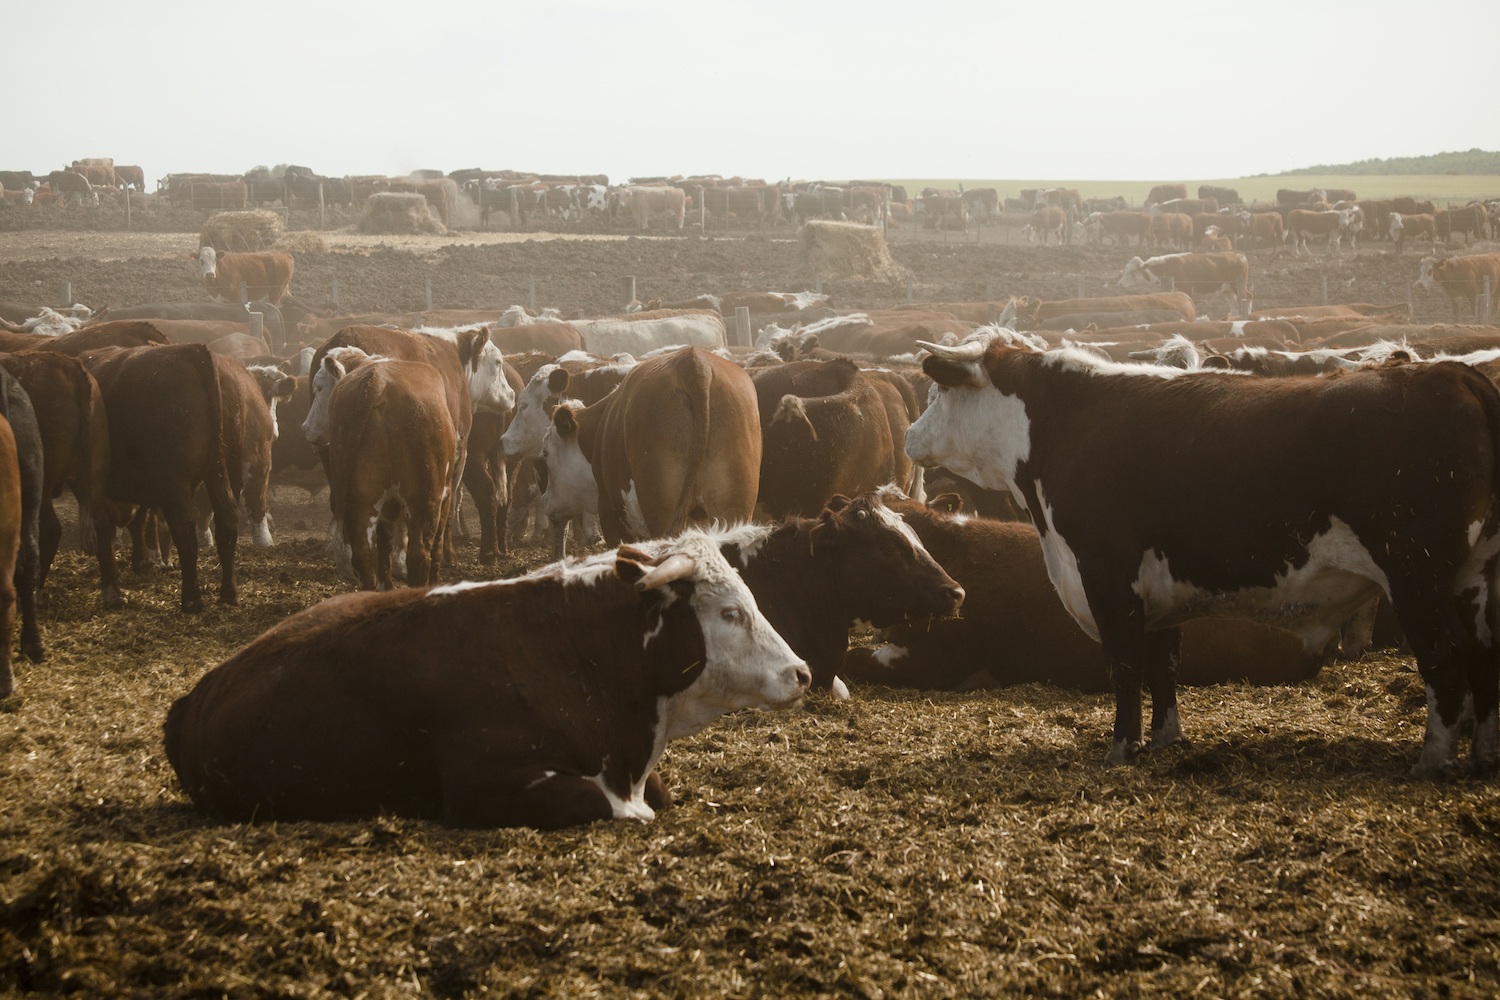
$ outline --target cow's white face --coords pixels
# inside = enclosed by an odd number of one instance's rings
[[[563,436],[554,424],[549,423],[544,434],[540,457],[547,463],[548,488],[542,497],[543,511],[552,522],[558,523],[582,514],[598,514],[598,489],[592,467],[582,450],[576,434]]]
[[[329,400],[336,382],[345,374],[345,367],[329,352],[311,379],[312,404],[302,426],[304,437],[311,444],[321,446],[329,443]]]
[[[1159,279],[1147,268],[1141,258],[1136,257],[1129,261],[1122,272],[1119,282],[1120,287],[1124,288],[1145,287],[1157,287],[1160,283]]]
[[[505,376],[503,355],[494,343],[486,340],[478,356],[477,365],[471,365],[468,371],[468,385],[471,402],[475,408],[504,414],[512,411],[516,404],[516,395]]]
[[[1389,232],[1392,238],[1397,239],[1404,228],[1402,218],[1399,213],[1392,212],[1389,219]]]
[[[205,246],[200,248],[197,258],[200,268],[200,276],[204,278],[216,276],[216,252],[212,246]]]
[[[537,457],[541,452],[544,437],[550,425],[550,415],[546,405],[551,395],[548,380],[557,365],[546,365],[536,373],[516,399],[516,411],[509,426],[500,439],[507,460],[514,460]]]
[[[992,382],[980,362],[963,363],[970,376],[963,386],[935,386],[927,410],[907,429],[905,451],[914,463],[928,467],[941,466],[989,490],[1008,489],[1024,507],[1024,499],[1015,484],[1016,467],[1030,455],[1030,421],[1024,404],[1018,396],[1003,394]]]
[[[703,671],[687,689],[661,701],[667,739],[693,734],[724,713],[750,707],[789,707],[803,697],[811,678],[806,664],[763,617],[748,586],[721,554],[716,540],[696,530],[680,537],[672,549],[694,559],[692,607],[702,628],[706,657]]]
[[[1431,290],[1435,288],[1434,271],[1436,262],[1435,258],[1426,258],[1421,263],[1421,268],[1419,277],[1415,283],[1424,289]]]

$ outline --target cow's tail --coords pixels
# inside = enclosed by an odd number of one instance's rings
[[[685,393],[692,426],[688,455],[687,469],[676,506],[666,534],[673,537],[685,530],[689,516],[693,508],[698,481],[708,457],[713,379],[714,373],[708,361],[700,352],[693,350],[685,357],[686,364],[678,366],[679,387]]]
[[[208,425],[211,441],[210,452],[211,467],[205,476],[204,484],[215,514],[216,526],[220,511],[234,511],[235,501],[231,491],[223,414],[223,396],[214,355],[204,344],[187,345],[192,349],[191,355],[200,372],[209,404]]]

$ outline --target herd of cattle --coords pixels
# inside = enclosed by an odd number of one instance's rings
[[[1025,238],[1040,243],[1108,242],[1175,249],[1220,250],[1265,247],[1308,253],[1310,241],[1327,245],[1331,253],[1361,240],[1393,242],[1399,251],[1408,238],[1435,243],[1500,237],[1500,199],[1439,208],[1431,201],[1410,198],[1360,199],[1348,189],[1280,189],[1274,202],[1243,201],[1236,189],[1201,184],[1192,199],[1185,184],[1155,185],[1139,210],[1120,197],[1086,199],[1070,187],[1023,189],[1018,197],[1004,197],[993,187],[948,190],[928,188],[911,195],[903,186],[877,181],[767,181],[715,175],[633,178],[625,185],[611,185],[606,175],[552,175],[503,170],[414,171],[409,177],[363,176],[328,177],[302,166],[258,167],[242,175],[173,172],[158,180],[156,192],[146,192],[140,167],[116,165],[111,158],[88,158],[46,175],[0,169],[0,189],[7,203],[19,205],[103,204],[131,191],[134,205],[145,210],[158,201],[207,212],[279,205],[284,208],[335,205],[356,209],[377,192],[420,193],[443,226],[489,225],[498,211],[509,225],[528,226],[538,221],[684,228],[690,215],[700,215],[704,224],[766,227],[829,218],[883,225],[966,231],[975,226],[1021,221]]]
[[[187,793],[209,814],[238,820],[350,817],[386,810],[467,825],[561,826],[609,816],[645,819],[672,801],[655,768],[666,743],[742,706],[792,706],[810,687],[847,695],[845,678],[935,686],[1044,680],[1116,694],[1113,763],[1142,751],[1142,686],[1152,693],[1151,743],[1179,741],[1176,682],[1292,683],[1390,633],[1412,649],[1428,689],[1428,734],[1414,773],[1431,778],[1455,770],[1463,716],[1472,715],[1471,769],[1486,775],[1497,767],[1500,670],[1490,628],[1500,560],[1500,339],[1493,326],[1409,324],[1403,303],[1282,308],[1227,322],[1203,318],[1193,296],[1249,295],[1246,257],[1231,250],[1131,260],[1120,279],[1129,294],[1091,299],[927,303],[876,311],[838,310],[825,294],[758,292],[634,304],[619,316],[563,319],[553,311],[441,310],[415,315],[323,315],[292,296],[293,257],[204,251],[194,255],[210,301],[71,311],[0,302],[0,623],[8,639],[19,606],[23,655],[44,655],[35,601],[63,535],[53,499],[72,489],[107,609],[123,607],[113,540],[128,527],[136,568],[178,552],[183,611],[201,610],[197,549],[211,539],[220,558],[219,602],[236,604],[235,555],[242,510],[257,546],[270,546],[269,487],[281,479],[328,486],[331,555],[361,590],[294,614],[208,674],[168,714],[165,747]],[[465,494],[478,516],[480,561],[487,564],[528,534],[563,555],[569,538],[601,534],[610,551],[506,581],[441,582],[456,558]],[[1422,283],[1460,303],[1500,285],[1500,253],[1424,262]],[[732,343],[723,316],[750,310],[756,343]],[[856,621],[887,630],[882,646],[848,650]],[[13,689],[7,640],[0,648],[0,695]]]

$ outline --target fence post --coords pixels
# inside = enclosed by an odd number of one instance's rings
[[[736,306],[734,316],[735,342],[732,346],[743,347],[747,348],[751,346],[752,340],[750,329],[750,315],[748,306]]]
[[[1407,290],[1407,316],[1408,322],[1412,322],[1414,317],[1414,282],[1409,282]]]
[[[1322,305],[1328,305],[1328,278],[1326,274],[1321,275],[1321,285]]]
[[[637,298],[636,283],[636,276],[632,275],[626,275],[621,278],[621,292],[624,297],[626,306]]]
[[[1167,288],[1165,289],[1169,292],[1175,292],[1175,276],[1171,275],[1168,275],[1166,281]]]
[[[339,280],[335,279],[332,282],[332,299],[335,309],[341,309],[340,292]]]
[[[264,314],[260,312],[252,311],[249,314],[249,329],[251,337],[257,337],[264,340]]]
[[[519,210],[519,196],[514,186],[509,186],[508,190],[510,210],[511,227],[514,231],[520,229]]]
[[[318,197],[320,226],[320,230],[326,230],[325,198],[324,193],[324,183],[320,180],[318,186]]]
[[[528,275],[528,302],[530,311],[535,314],[537,309],[536,290],[536,283],[534,275]]]
[[[127,186],[124,190],[125,204],[125,224],[127,231],[131,229],[131,208],[130,187]]]
[[[58,283],[57,290],[59,305],[63,307],[67,307],[73,305],[72,286],[70,282],[64,281]]]
[[[1483,285],[1483,311],[1481,317],[1477,321],[1486,325],[1490,323],[1492,310],[1491,285],[1491,277],[1485,274]]]
[[[242,304],[248,302],[248,295],[246,282],[242,280],[240,283],[239,291],[240,295],[240,301]]]
[[[433,304],[432,285],[430,277],[425,279],[425,295],[426,311],[430,312],[433,308]]]

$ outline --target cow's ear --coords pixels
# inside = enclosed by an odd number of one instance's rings
[[[576,418],[573,409],[567,406],[560,406],[553,412],[553,425],[559,435],[565,439],[570,439],[576,436],[578,429]]]
[[[331,356],[325,355],[321,365],[322,369],[335,379],[341,378],[345,373],[345,368],[337,359]]]
[[[271,398],[286,401],[291,399],[295,394],[297,387],[297,379],[292,376],[284,376],[276,381],[271,390]]]
[[[652,566],[652,560],[647,554],[629,546],[623,545],[616,551],[615,572],[626,583],[635,584],[647,575]]]
[[[961,512],[964,504],[963,498],[959,494],[952,492],[948,492],[939,495],[928,502],[929,508],[943,513],[954,514]]]
[[[191,260],[198,261],[199,259],[199,251],[194,251],[188,255]]]
[[[943,359],[931,354],[922,363],[923,371],[939,385],[952,388],[981,385],[981,370],[978,364],[973,362],[956,362]]]
[[[549,374],[547,382],[549,394],[554,395],[561,395],[569,385],[571,376],[568,370],[559,366]]]

